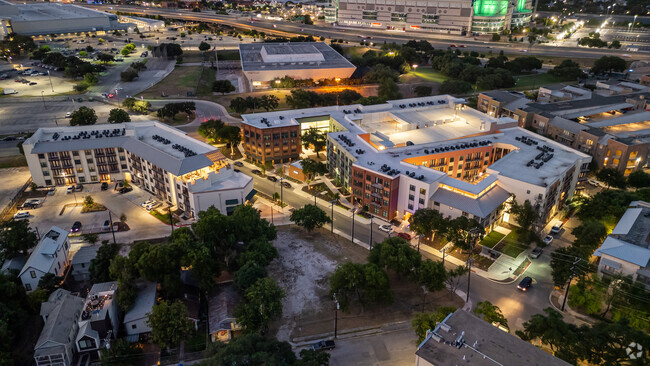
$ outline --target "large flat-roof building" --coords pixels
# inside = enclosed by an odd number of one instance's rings
[[[128,28],[127,24],[119,23],[117,15],[107,13],[70,4],[46,3],[14,4],[4,0],[0,0],[0,39],[11,32],[23,35],[43,35],[82,32],[96,32],[120,30]]]
[[[188,136],[182,131],[158,122],[148,121],[115,125],[100,125],[50,128],[39,128],[23,145],[33,182],[40,186],[65,185],[69,184],[122,181],[130,181],[191,216],[199,212],[197,195],[223,195],[224,203],[217,206],[224,214],[249,199],[252,191],[252,179],[236,172],[222,175],[221,170],[227,171],[231,169],[218,149]]]
[[[273,80],[288,76],[295,79],[311,79],[315,80],[341,78],[349,78],[357,68],[340,54],[324,42],[296,42],[294,43],[262,43],[240,44],[239,47],[242,69],[249,82],[253,88],[261,88],[270,87]]]
[[[408,217],[421,207],[435,208],[446,216],[457,217],[461,215],[476,219],[488,228],[502,220],[505,204],[513,194],[520,203],[526,200],[538,206],[543,222],[552,217],[573,194],[578,180],[584,178],[591,158],[585,154],[519,127],[517,121],[508,117],[495,118],[465,106],[465,100],[442,94],[438,96],[390,101],[384,104],[368,106],[356,105],[323,107],[298,110],[244,115],[244,145],[247,154],[272,154],[274,150],[284,151],[284,140],[280,131],[290,127],[298,131],[314,127],[327,130],[327,159],[329,172],[341,181],[345,189],[350,191],[354,202],[369,208],[370,213],[386,219]],[[246,134],[247,126],[261,129],[262,133],[254,136]]]

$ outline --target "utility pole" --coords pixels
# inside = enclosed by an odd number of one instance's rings
[[[467,265],[469,270],[468,273],[468,280],[467,287],[466,302],[470,301],[469,300],[470,291],[471,269],[472,263],[473,261],[472,254],[475,242],[477,232],[477,228],[474,228],[469,231],[469,235],[471,235],[470,249],[470,253],[468,258]]]
[[[116,240],[115,237],[113,224],[112,220],[112,216],[110,210],[109,211],[109,221],[112,235],[114,244],[116,244]]]
[[[168,207],[170,221],[171,229],[172,234],[173,234],[174,228],[173,217],[171,209],[171,206]]]
[[[370,250],[372,250],[373,242],[373,220],[374,216],[371,215],[370,222],[370,235],[369,246]]]
[[[336,202],[336,200],[333,200],[329,203],[331,203],[331,233],[333,233],[334,217],[334,212],[333,205],[334,207],[334,202]]]
[[[444,267],[445,260],[446,248],[443,248],[442,251],[442,263]]]
[[[334,339],[338,338],[337,337],[338,318],[338,310],[340,309],[340,305],[337,299],[336,300],[336,296],[334,296],[334,297],[336,304],[335,314],[334,331]]]
[[[354,244],[354,225],[355,221],[354,219],[355,213],[353,209],[352,216],[352,222],[351,235],[352,241]]]
[[[578,257],[575,257],[575,260],[570,270],[571,270],[571,275],[570,275],[568,284],[566,288],[565,294],[561,310],[564,311],[568,296],[569,289],[572,281],[572,278],[576,275],[575,268],[576,266],[582,259]]]

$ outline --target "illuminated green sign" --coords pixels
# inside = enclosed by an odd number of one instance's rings
[[[508,0],[476,0],[473,5],[475,15],[480,16],[501,16],[507,14],[508,4]],[[525,0],[518,0],[518,9],[521,3],[524,8],[525,6]]]

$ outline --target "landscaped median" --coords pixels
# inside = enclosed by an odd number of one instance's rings
[[[479,244],[486,248],[496,251],[509,256],[515,258],[525,250],[527,246],[519,240],[519,235],[517,231],[513,230],[506,235],[500,232],[493,230],[480,241]]]

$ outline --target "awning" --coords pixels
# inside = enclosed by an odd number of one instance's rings
[[[614,269],[620,269],[621,267],[621,263],[607,259],[608,258],[602,258],[600,263]]]
[[[250,193],[245,197],[245,201],[247,201],[253,198],[257,192],[255,189],[252,189]]]

